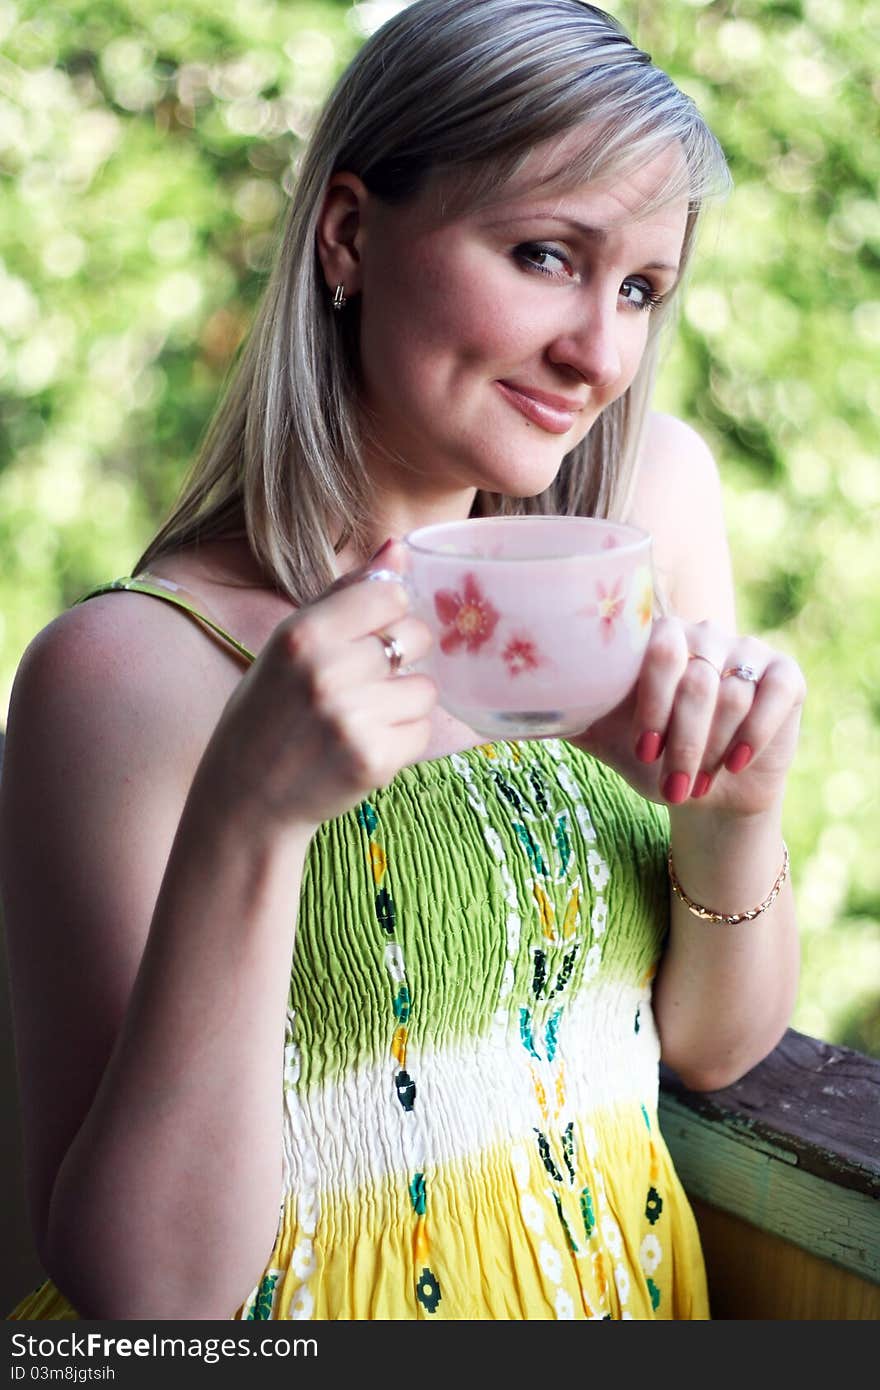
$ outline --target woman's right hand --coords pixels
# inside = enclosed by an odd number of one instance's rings
[[[246,815],[262,818],[267,825],[313,832],[317,825],[347,810],[374,789],[387,784],[405,764],[415,761],[427,746],[437,694],[433,680],[421,673],[393,673],[379,633],[396,638],[406,665],[423,657],[432,641],[428,626],[410,613],[404,585],[389,578],[370,579],[377,569],[400,571],[402,557],[399,543],[389,540],[362,570],[343,577],[318,599],[279,624],[229,700],[205,752],[197,780],[208,777],[210,789],[227,811],[236,800]]]

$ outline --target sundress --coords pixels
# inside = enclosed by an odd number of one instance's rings
[[[262,1276],[234,1319],[702,1319],[710,1317],[697,1225],[657,1123],[659,1043],[650,992],[668,925],[667,812],[636,794],[616,773],[564,740],[493,743],[404,767],[388,785],[316,831],[305,864],[292,962],[279,1105],[283,1107],[283,1190],[276,1241]],[[77,1318],[71,1303],[47,1280],[9,1315],[20,1320]],[[129,588],[175,602],[250,660],[247,649],[157,581],[123,579],[94,592]]]

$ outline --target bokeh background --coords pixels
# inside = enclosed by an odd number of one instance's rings
[[[233,355],[249,323],[313,115],[331,81],[367,33],[401,5],[324,0],[284,4],[266,0],[0,0],[0,729],[5,723],[13,674],[29,638],[88,587],[131,570],[191,459]],[[880,845],[877,832],[880,779],[880,439],[880,202],[880,81],[876,60],[880,5],[870,0],[623,0],[608,7],[696,99],[728,151],[737,188],[708,222],[676,339],[669,346],[657,403],[691,421],[708,437],[721,464],[743,626],[793,654],[805,669],[811,691],[785,813],[803,929],[804,969],[795,1028],[880,1056]]]

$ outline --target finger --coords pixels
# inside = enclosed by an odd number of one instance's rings
[[[365,786],[380,787],[388,785],[403,767],[419,760],[428,745],[432,727],[430,716],[426,716],[391,726],[373,737],[364,754],[365,762],[361,773]]]
[[[286,619],[279,629],[280,639],[285,641],[290,654],[297,659],[306,663],[317,658],[327,647],[351,642],[392,624],[403,616],[408,608],[408,596],[402,583],[373,583],[363,577],[359,581],[329,590],[317,600]]]
[[[426,655],[432,644],[432,634],[426,623],[412,615],[408,615],[402,619],[366,635],[353,644],[354,651],[365,678],[394,676]],[[400,652],[400,664],[395,671],[391,658],[392,653],[385,649],[385,639],[390,639]]]
[[[397,677],[390,683],[386,681],[375,682],[358,692],[359,698],[354,714],[355,719],[361,722],[365,735],[369,738],[377,736],[383,728],[394,728],[429,716],[437,703],[437,688],[435,682],[424,673],[412,673]]]
[[[635,755],[644,763],[656,762],[662,750],[678,683],[687,664],[687,648],[683,626],[674,620],[660,619],[654,625],[643,659],[637,686],[634,716]]]
[[[767,647],[753,640],[739,639],[735,656],[726,656],[721,662],[722,675],[718,683],[718,695],[712,722],[701,761],[701,767],[692,794],[698,797],[707,793],[731,746],[731,740],[752,708],[759,689],[759,683],[737,677],[731,673],[739,665],[754,671],[760,679],[768,664]]]
[[[422,748],[427,741],[425,730],[430,730],[431,714],[436,704],[437,693],[435,683],[425,675],[417,673],[389,682],[383,681],[337,691],[334,698],[329,699],[322,710],[322,722],[335,747],[343,751],[357,781],[370,785],[382,785],[406,760],[412,750]]]
[[[406,547],[402,542],[394,538],[389,538],[364,565],[355,568],[338,578],[327,593],[346,588],[363,580],[402,582],[407,568],[408,558]]]
[[[730,735],[719,759],[727,771],[735,774],[742,771],[761,755],[793,713],[798,713],[806,695],[804,676],[796,662],[784,655],[774,655],[767,665],[756,687],[734,676],[724,677],[723,686],[749,685],[754,693],[752,701]]]
[[[690,795],[704,761],[706,745],[712,728],[719,695],[720,678],[718,670],[706,660],[689,660],[676,688],[673,707],[667,728],[660,779],[662,795],[670,804],[680,804]]]

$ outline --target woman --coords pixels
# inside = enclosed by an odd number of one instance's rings
[[[32,1217],[49,1282],[14,1313],[27,1318],[704,1318],[709,1312],[696,1227],[656,1123],[658,1053],[694,1088],[725,1086],[770,1052],[785,1029],[796,991],[798,948],[780,813],[804,689],[797,666],[756,639],[738,636],[717,476],[706,447],[686,425],[647,412],[659,336],[688,262],[702,199],[725,180],[722,155],[694,108],[603,13],[575,0],[418,0],[366,43],[327,105],[303,165],[275,272],[236,375],[182,499],[135,571],[53,622],[28,648],[13,693],[2,801],[3,891],[10,943]],[[628,517],[650,531],[668,613],[656,622],[633,696],[576,740],[488,745],[441,710],[430,678],[412,669],[430,645],[398,582],[401,536],[418,523],[526,510]]]

